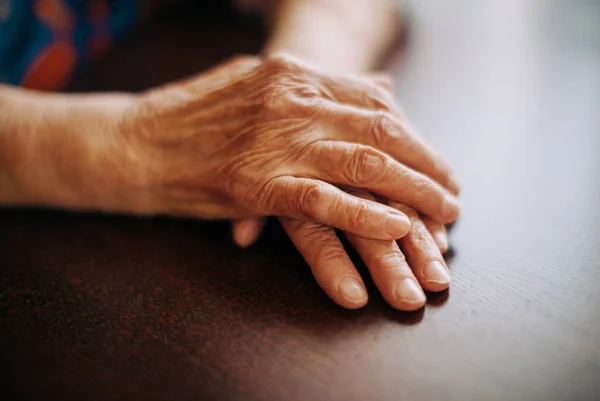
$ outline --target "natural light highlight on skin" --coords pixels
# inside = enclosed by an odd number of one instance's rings
[[[423,306],[426,291],[442,291],[451,281],[441,253],[449,247],[444,225],[457,220],[459,185],[449,165],[413,128],[394,97],[391,77],[373,71],[399,34],[400,21],[395,0],[355,0],[350,8],[345,0],[248,1],[266,12],[270,33],[261,55],[237,57],[186,79],[139,93],[73,94],[47,93],[0,85],[0,203],[147,215],[163,215],[234,220],[233,239],[243,248],[256,241],[266,216],[278,216],[285,230],[310,267],[318,283],[337,304],[349,308],[363,307],[369,298],[363,282],[341,244],[336,228],[356,247],[384,298],[396,309],[413,310]],[[74,68],[52,61],[55,68],[43,69],[44,80],[28,79],[22,83],[41,89],[62,86]],[[101,22],[112,16],[99,8],[93,15]],[[131,11],[126,0],[122,0],[122,10]],[[149,3],[149,11],[161,1]],[[56,30],[64,25],[50,24]]]

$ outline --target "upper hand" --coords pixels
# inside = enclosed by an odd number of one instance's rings
[[[451,280],[442,254],[448,249],[448,240],[445,227],[429,218],[420,216],[412,208],[391,201],[390,205],[406,213],[411,219],[411,231],[397,242],[366,239],[349,234],[345,234],[368,268],[376,285],[388,303],[397,309],[409,311],[422,307],[425,302],[424,290],[436,292],[447,288]],[[341,306],[352,309],[363,306],[367,302],[368,296],[363,281],[333,229],[324,225],[312,222],[287,219],[280,219],[283,226],[297,248],[306,260],[319,284],[332,299]],[[244,248],[256,240],[262,230],[264,219],[249,218],[235,221],[233,227],[233,236],[236,243]],[[392,81],[384,75],[372,75],[367,76],[372,82],[388,91],[392,90]],[[356,196],[373,200],[373,196],[367,193],[360,193]]]
[[[138,186],[144,201],[135,206],[140,212],[195,216],[205,218],[233,218],[274,215],[326,224],[362,237],[388,240],[402,237],[409,229],[409,221],[403,213],[381,203],[360,198],[338,189],[335,185],[361,188],[407,205],[441,223],[453,222],[459,213],[454,194],[456,187],[446,163],[408,128],[392,98],[385,90],[360,77],[334,77],[318,71],[288,56],[278,55],[262,60],[254,58],[237,59],[201,76],[143,94],[135,107],[126,114],[121,125],[121,141],[144,178]]]

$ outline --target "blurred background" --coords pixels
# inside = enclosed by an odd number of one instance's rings
[[[365,310],[350,312],[337,310],[315,284],[303,260],[275,223],[258,244],[242,252],[231,243],[229,225],[178,221],[0,211],[0,247],[1,282],[16,286],[20,293],[0,298],[0,305],[16,313],[5,317],[0,357],[11,362],[12,386],[41,394],[61,387],[68,396],[86,391],[60,384],[73,383],[95,390],[99,400],[122,397],[131,377],[141,390],[190,398],[198,394],[228,395],[220,399],[260,399],[263,394],[275,394],[272,399],[417,400],[558,400],[595,401],[600,393],[600,77],[600,0],[413,0],[403,6],[408,35],[384,67],[394,76],[396,96],[419,131],[451,161],[462,184],[462,214],[451,234],[453,253],[449,266],[453,276],[450,291],[431,298],[425,309],[410,315],[390,310],[368,281],[372,296]],[[266,34],[254,18],[214,5],[211,13],[193,2],[178,2],[154,16],[74,79],[69,90],[140,90],[198,72],[237,53],[257,53]],[[100,365],[102,370],[76,359],[68,346]],[[88,286],[87,293],[70,284],[73,276]],[[173,283],[158,271],[166,266]],[[107,276],[122,285],[106,286]],[[102,369],[118,372],[107,376]],[[132,347],[144,339],[144,347]]]

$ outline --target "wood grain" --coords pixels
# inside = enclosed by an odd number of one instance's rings
[[[227,224],[165,219],[146,219],[24,210],[0,210],[0,394],[4,399],[51,400],[435,400],[600,400],[600,67],[600,11],[598,2],[549,0],[477,2],[437,0],[412,4],[412,40],[396,72],[398,97],[424,135],[446,154],[462,178],[462,217],[452,232],[451,291],[430,298],[424,312],[399,313],[386,306],[369,281],[371,301],[363,311],[343,311],[327,299],[280,228],[274,222],[258,244],[244,251],[233,247]],[[185,8],[163,13],[151,28],[142,28],[100,63],[87,70],[73,85],[78,90],[113,89],[137,90],[185,76],[227,57],[232,52],[255,51],[263,35],[219,14],[202,17]]]

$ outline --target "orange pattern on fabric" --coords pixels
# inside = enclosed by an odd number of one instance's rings
[[[63,32],[71,30],[74,28],[75,18],[68,5],[61,0],[37,0],[34,7],[34,11],[36,16],[51,29],[56,32]]]
[[[76,52],[74,47],[71,43],[64,41],[56,41],[47,46],[34,60],[25,74],[22,83],[23,87],[45,90],[55,90],[64,86],[75,69],[76,61]]]

